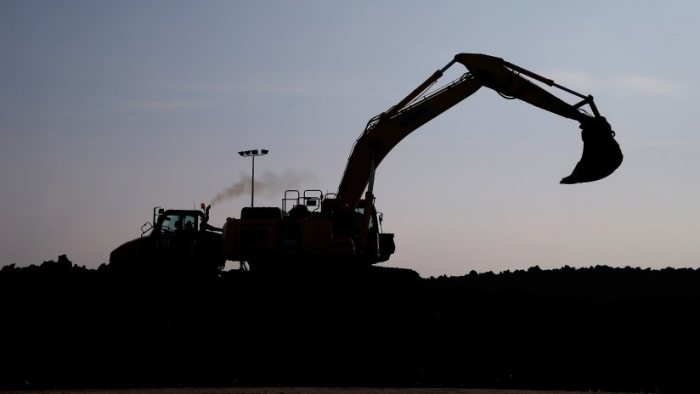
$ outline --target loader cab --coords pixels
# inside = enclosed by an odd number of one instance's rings
[[[147,237],[169,236],[181,231],[197,231],[204,230],[207,220],[205,213],[194,210],[165,210],[157,206],[154,210],[152,222],[148,222],[142,226],[142,237]]]
[[[159,219],[156,223],[153,234],[157,234],[163,236],[168,236],[183,232],[195,232],[200,230],[200,224],[204,215],[200,212],[194,211],[168,211],[160,215]]]
[[[203,244],[211,244],[221,237],[216,231],[208,231],[214,229],[207,225],[207,219],[204,212],[193,210],[160,210],[157,215],[153,228],[150,234],[147,238],[151,240],[149,243],[152,247],[163,252],[178,254],[183,252],[190,253],[196,248]]]

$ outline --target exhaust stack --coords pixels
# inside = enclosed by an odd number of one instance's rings
[[[618,143],[614,140],[615,133],[605,118],[601,116],[597,116],[593,118],[582,119],[580,127],[582,130],[582,139],[584,144],[582,157],[570,175],[561,180],[560,184],[573,184],[597,181],[606,177],[613,173],[621,164],[623,160],[623,156]]]

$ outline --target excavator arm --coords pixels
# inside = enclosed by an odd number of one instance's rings
[[[458,54],[448,65],[437,71],[403,100],[387,111],[371,119],[366,128],[354,145],[336,195],[336,201],[347,208],[354,209],[362,198],[363,192],[367,189],[365,200],[371,203],[375,170],[388,153],[402,140],[412,132],[485,86],[508,98],[516,98],[553,113],[579,122],[584,143],[583,156],[570,176],[562,179],[561,183],[568,184],[596,181],[609,175],[617,169],[622,161],[622,154],[609,124],[598,112],[591,96],[585,96],[557,84],[550,80],[498,58],[481,54]],[[456,63],[462,63],[469,71],[456,80],[426,96],[418,98],[443,75],[445,71]],[[582,99],[578,104],[570,105],[522,76],[527,76],[547,85],[561,89]],[[580,109],[583,105],[589,105],[594,115],[589,115]]]

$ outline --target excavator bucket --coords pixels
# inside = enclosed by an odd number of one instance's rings
[[[582,138],[584,143],[583,154],[581,159],[574,169],[571,175],[562,179],[560,184],[571,184],[597,181],[610,175],[621,165],[623,158],[622,153],[618,144],[614,138],[615,134],[612,130],[610,125],[604,117],[598,116],[594,118],[585,119],[581,122]]]

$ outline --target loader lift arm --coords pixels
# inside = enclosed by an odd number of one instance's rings
[[[568,184],[596,181],[609,175],[617,169],[622,161],[622,154],[608,122],[600,115],[591,95],[586,96],[557,84],[548,79],[496,57],[480,54],[462,54],[457,55],[443,68],[437,71],[406,97],[387,111],[370,119],[366,128],[354,145],[336,195],[336,203],[350,209],[357,207],[366,188],[365,202],[371,204],[373,200],[373,185],[375,169],[397,144],[412,132],[485,86],[508,98],[516,98],[553,113],[579,122],[584,143],[583,156],[570,176],[562,179],[561,183]],[[469,71],[459,78],[417,101],[415,100],[438,80],[455,63],[462,63]],[[572,106],[521,76],[527,76],[547,85],[561,89],[583,100]],[[594,114],[590,115],[580,109],[587,104]]]

